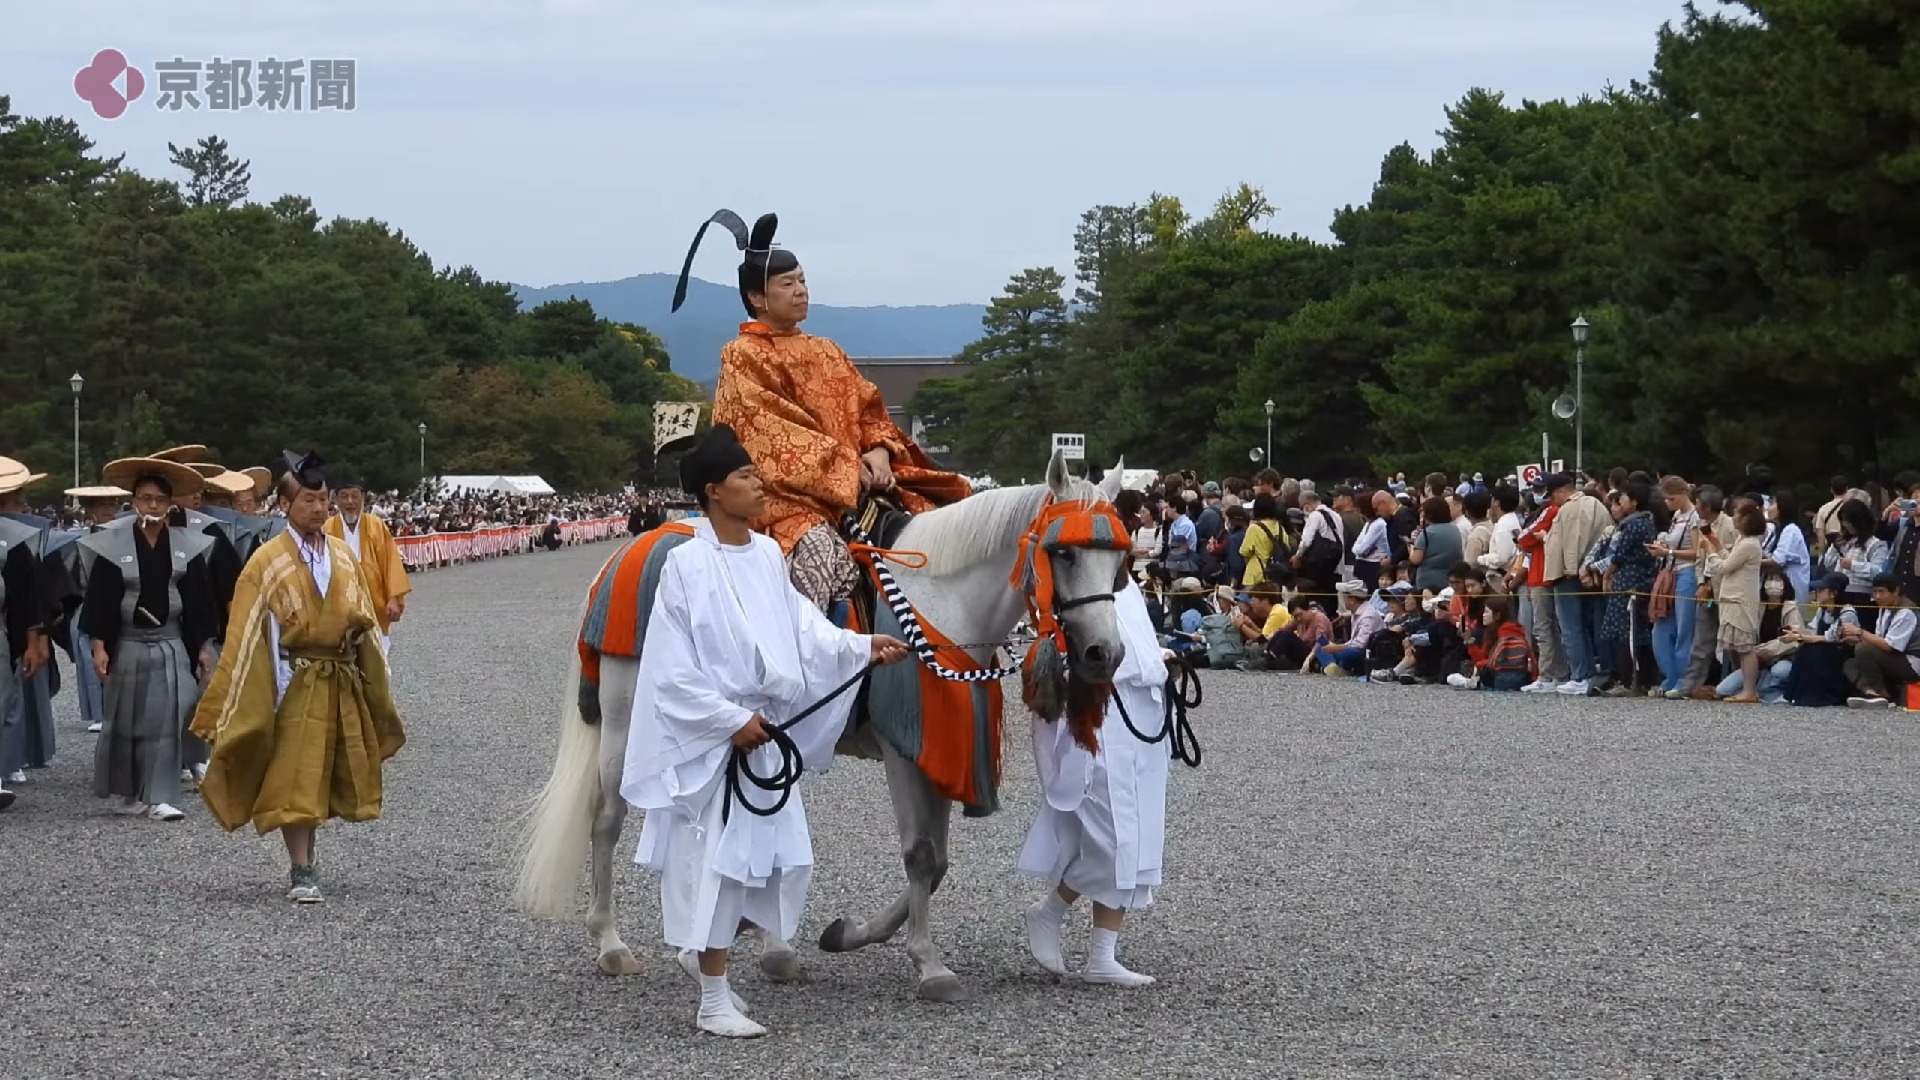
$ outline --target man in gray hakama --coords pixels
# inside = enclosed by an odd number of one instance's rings
[[[80,628],[78,618],[69,618],[67,622],[68,650],[74,661],[76,698],[81,718],[89,733],[98,734],[104,727],[104,685],[94,670],[91,661],[91,639]],[[92,486],[68,489],[65,494],[77,500],[90,520],[79,535],[89,535],[111,527],[131,528],[132,517],[121,515],[121,508],[132,493],[112,486]],[[60,552],[76,604],[84,594],[85,582],[81,548],[77,542],[64,547]]]
[[[43,662],[18,673],[18,683],[4,708],[0,708],[0,784],[27,782],[27,769],[40,769],[50,764],[56,743],[51,699],[58,689],[58,671],[49,653]],[[42,575],[49,573],[46,562],[55,539],[52,521],[31,512],[23,491],[47,476],[30,472],[24,464],[9,458],[0,458],[0,518],[22,527],[27,532],[13,542],[28,545]]]
[[[22,695],[23,684],[30,688],[51,658],[47,630],[57,620],[59,606],[37,552],[42,538],[38,529],[0,513],[0,716],[9,715]],[[0,496],[11,495],[43,477],[28,473],[25,467],[12,459],[0,458]],[[5,787],[6,775],[0,773],[0,810],[12,804],[17,796]],[[24,732],[19,724],[8,730]]]
[[[196,666],[203,678],[212,671],[209,644],[217,630],[217,614],[207,560],[215,541],[203,531],[167,526],[167,511],[175,497],[202,482],[198,473],[177,463],[151,459],[125,459],[106,466],[108,482],[132,491],[137,518],[132,527],[108,528],[80,540],[86,588],[79,615],[81,630],[92,639],[91,664],[104,683],[104,726],[96,746],[94,792],[98,797],[120,799],[117,812],[167,820],[181,820],[181,744],[186,721],[199,694]]]

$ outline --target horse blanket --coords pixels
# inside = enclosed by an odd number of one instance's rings
[[[633,538],[608,560],[591,586],[585,615],[576,643],[581,669],[578,705],[582,719],[589,724],[599,724],[601,717],[599,702],[600,656],[638,658],[644,643],[647,621],[667,554],[695,535],[691,525],[675,520]]]

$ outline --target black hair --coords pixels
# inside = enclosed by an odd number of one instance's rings
[[[131,491],[137,493],[141,486],[150,484],[159,487],[162,493],[171,499],[174,495],[174,489],[170,480],[161,473],[142,473],[133,480]]]

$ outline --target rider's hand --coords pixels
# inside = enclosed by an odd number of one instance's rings
[[[870,662],[880,666],[886,666],[901,662],[909,657],[910,653],[908,646],[894,638],[882,635],[876,635],[870,638]]]
[[[861,455],[863,484],[870,490],[883,491],[891,490],[895,485],[895,479],[891,469],[891,453],[883,447],[877,447]]]
[[[754,714],[748,722],[734,733],[731,739],[734,746],[743,750],[752,750],[772,740],[764,721],[759,715]]]

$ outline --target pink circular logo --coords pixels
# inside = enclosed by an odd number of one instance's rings
[[[96,53],[89,65],[79,70],[74,77],[74,88],[78,96],[89,104],[97,116],[110,120],[122,116],[131,102],[138,99],[144,91],[144,75],[136,68],[132,67],[120,51],[109,48]],[[126,79],[124,93],[118,84],[123,73]]]

